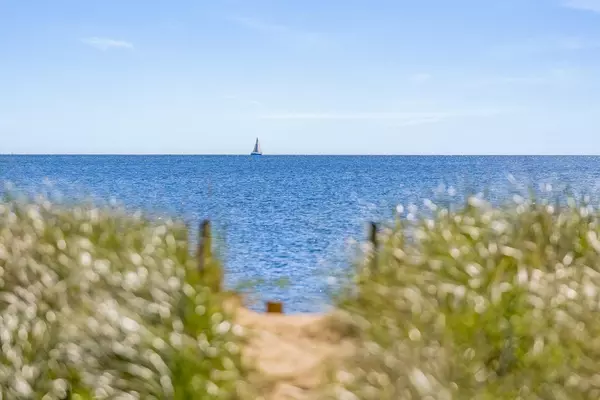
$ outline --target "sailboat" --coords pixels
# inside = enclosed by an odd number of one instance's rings
[[[251,154],[251,155],[256,156],[261,156],[262,154],[261,148],[260,145],[259,140],[257,137],[256,142],[254,148]]]

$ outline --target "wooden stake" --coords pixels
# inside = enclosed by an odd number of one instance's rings
[[[376,267],[377,265],[378,246],[377,229],[377,225],[375,222],[371,222],[370,225],[369,239],[371,243],[372,247],[373,266]]]
[[[200,228],[200,232],[198,240],[197,260],[198,264],[198,270],[202,275],[205,271],[206,266],[210,264],[210,260],[212,257],[212,246],[211,242],[210,221],[205,219],[201,224]]]
[[[275,313],[282,314],[283,312],[283,304],[280,302],[275,302],[269,301],[266,303],[267,313]]]
[[[212,246],[211,224],[209,220],[204,220],[201,225],[198,244],[197,259],[198,270],[203,283],[211,288],[215,292],[221,292],[223,287],[223,273],[220,264],[213,259]]]

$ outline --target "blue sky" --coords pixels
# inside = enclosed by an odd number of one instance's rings
[[[169,0],[0,0],[0,153],[140,153],[247,154],[256,136],[260,137],[265,153],[299,154],[600,154],[600,0]]]

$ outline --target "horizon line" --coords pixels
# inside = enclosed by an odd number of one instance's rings
[[[370,154],[348,153],[326,154],[328,153],[306,153],[302,154],[294,153],[275,153],[271,154],[264,154],[260,157],[304,157],[308,156],[313,157],[489,157],[493,156],[500,157],[513,157],[517,156],[524,157],[600,157],[600,154],[586,154],[582,153],[574,154],[569,154],[517,153],[469,153],[465,154],[453,153],[378,153]],[[251,157],[251,154],[239,153],[0,153],[0,156],[99,156],[133,156],[137,157],[150,156],[179,156],[202,157],[223,157],[227,156],[236,157]]]

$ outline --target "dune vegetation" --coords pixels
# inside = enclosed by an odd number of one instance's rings
[[[228,399],[237,395],[238,383],[245,373],[240,358],[242,331],[223,307],[222,297],[202,281],[195,258],[188,248],[188,231],[181,222],[146,219],[139,214],[129,215],[114,209],[101,209],[90,206],[62,207],[42,199],[28,202],[8,200],[0,204],[0,391],[3,399],[135,399]],[[216,259],[210,259],[206,270],[219,269]]]
[[[600,213],[584,200],[563,202],[517,197],[509,205],[493,206],[481,197],[471,197],[464,207],[452,211],[427,200],[424,212],[411,212],[382,227],[376,240],[357,257],[356,265],[332,299],[337,308],[333,316],[352,343],[352,349],[318,391],[295,387],[297,398],[378,399],[600,399],[600,322],[595,318],[600,302]],[[203,256],[201,274],[195,252],[189,248],[189,231],[183,222],[148,218],[116,209],[52,204],[44,199],[29,201],[6,200],[0,204],[0,389],[3,399],[216,399],[259,398],[248,394],[252,366],[242,360],[247,333],[224,303],[227,295],[217,289],[221,266],[216,258]],[[265,346],[276,347],[276,335],[285,328],[288,339],[302,326],[307,354],[320,347],[334,358],[337,346],[311,346],[310,319],[287,324],[284,315],[275,320],[244,314],[256,324],[278,326],[262,338]],[[286,360],[286,365],[302,364],[299,360]],[[282,349],[281,354],[301,354]]]
[[[600,320],[597,313],[600,305],[600,213],[585,200],[561,202],[515,196],[514,202],[504,206],[493,206],[479,197],[471,197],[462,209],[451,211],[426,200],[425,212],[414,213],[384,229],[376,253],[372,248],[365,253],[349,282],[336,299],[346,323],[351,323],[359,340],[357,350],[346,371],[338,373],[331,392],[339,399],[600,399]]]

